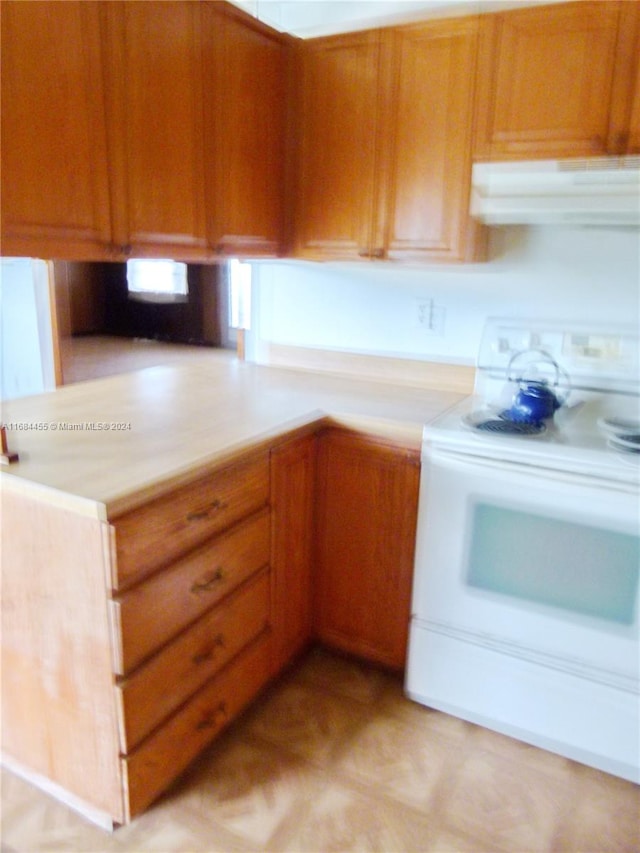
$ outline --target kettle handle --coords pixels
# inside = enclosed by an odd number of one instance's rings
[[[512,373],[514,362],[525,355],[532,354],[537,354],[541,357],[533,361],[534,365],[538,361],[552,365],[556,374],[551,385],[555,388],[559,388],[562,379],[562,384],[566,389],[564,396],[557,396],[559,406],[563,405],[567,400],[571,392],[571,381],[568,373],[549,353],[541,349],[533,348],[526,350],[518,351],[512,355],[507,366],[506,377],[508,382],[520,382],[525,381],[522,376],[514,376]]]

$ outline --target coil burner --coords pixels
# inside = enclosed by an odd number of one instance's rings
[[[507,417],[505,412],[488,408],[484,408],[463,416],[462,421],[467,427],[473,430],[496,435],[527,437],[541,436],[548,428],[544,422],[530,423],[515,421]]]
[[[538,423],[536,424],[515,422],[504,418],[482,421],[474,425],[475,429],[486,432],[513,435],[526,436],[538,435],[544,432],[546,428],[545,423]]]

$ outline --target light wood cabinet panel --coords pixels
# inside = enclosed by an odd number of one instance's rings
[[[116,707],[114,701],[110,627],[107,615],[105,586],[109,557],[107,525],[94,517],[85,516],[3,485],[1,500],[2,616],[2,753],[23,769],[46,779],[70,795],[118,821],[123,821],[122,778],[119,764]]]
[[[316,437],[311,435],[288,443],[274,450],[271,457],[272,579],[272,619],[273,671],[277,672],[303,650],[310,638],[312,601],[311,576],[315,506]]]
[[[93,259],[109,258],[111,227],[106,128],[104,113],[104,90],[99,3],[86,0],[79,2],[26,2],[7,0],[0,5],[1,36],[2,232],[2,254],[9,255]]]
[[[317,555],[315,581],[316,631],[319,638],[331,645],[393,668],[404,668],[407,648],[419,478],[419,454],[340,430],[330,430],[320,435],[318,455]]]
[[[108,25],[109,69],[108,103],[114,164],[112,183],[115,203],[114,240],[123,255],[153,255],[163,257],[205,257],[207,252],[204,187],[204,161],[201,29],[199,3],[149,0],[145,2],[106,3]]]
[[[208,241],[216,254],[256,257],[277,255],[282,246],[284,222],[284,189],[287,50],[284,39],[256,22],[248,20],[231,7],[214,2],[202,4],[203,25],[206,162],[206,183],[208,199]]]
[[[267,504],[269,499],[269,462],[267,453],[244,459],[145,504],[111,520],[116,530],[116,564],[112,581],[114,589],[124,589],[173,561],[183,553],[203,543],[213,535]]]
[[[472,259],[481,246],[482,230],[472,223],[468,214],[470,186],[473,106],[477,41],[477,19],[473,17],[443,23],[439,22],[395,29],[391,34],[393,41],[393,69],[391,107],[383,131],[384,138],[392,140],[387,188],[387,233],[385,241],[387,256],[394,259],[458,260],[464,258]]]
[[[299,49],[297,59],[298,90],[299,152],[296,223],[296,254],[301,257],[318,258],[325,256],[352,259],[382,251],[382,235],[377,223],[379,96],[379,78],[383,49],[379,30],[308,41]]]
[[[608,154],[610,104],[614,77],[620,5],[616,2],[581,2],[522,9],[481,16],[482,35],[479,65],[478,132],[475,154],[480,159],[515,159],[576,157]]]

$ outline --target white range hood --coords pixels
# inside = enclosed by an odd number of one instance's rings
[[[640,226],[640,156],[557,160],[477,163],[473,166],[470,212],[472,216],[487,224],[528,224]]]

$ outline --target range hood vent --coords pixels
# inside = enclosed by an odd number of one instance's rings
[[[559,160],[527,161],[473,164],[470,215],[487,224],[611,225],[640,227],[640,156]]]

